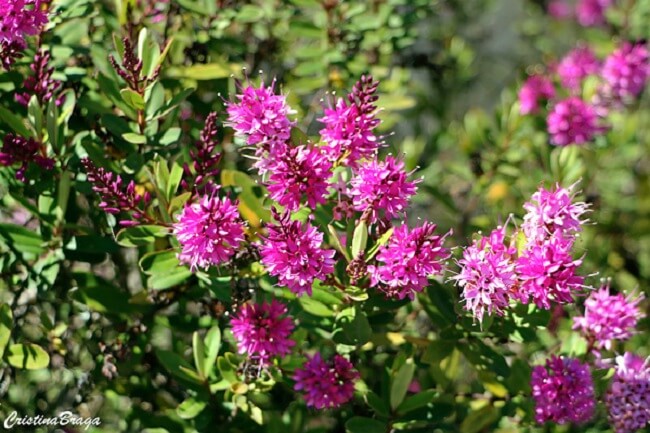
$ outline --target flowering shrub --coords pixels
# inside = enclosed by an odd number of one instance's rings
[[[427,92],[414,83],[423,37],[444,45],[449,36],[417,33],[433,15],[450,29],[461,19],[472,20],[462,4],[400,1],[347,3],[335,1],[266,2],[37,1],[0,1],[0,56],[4,70],[0,85],[0,275],[0,413],[8,417],[50,415],[72,410],[82,419],[99,416],[96,432],[264,431],[373,433],[378,432],[598,431],[643,432],[650,420],[650,372],[647,301],[650,273],[648,138],[649,36],[633,17],[650,3],[606,1],[548,2],[548,17],[536,1],[525,5],[550,25],[564,26],[585,36],[506,88],[493,119],[476,108],[459,118],[444,98],[428,113]],[[471,82],[471,50],[456,36],[430,57],[436,95],[449,95]],[[432,123],[419,131],[419,117]]]

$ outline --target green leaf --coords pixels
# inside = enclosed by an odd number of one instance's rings
[[[385,423],[371,418],[368,418],[355,416],[351,418],[345,423],[346,433],[386,433],[387,427]]]
[[[215,364],[221,345],[221,332],[219,326],[213,326],[206,334],[204,341],[205,347],[206,347],[204,363],[204,368],[205,374],[209,377],[212,372],[214,368]]]
[[[335,312],[325,304],[312,298],[305,296],[299,297],[299,302],[304,310],[310,314],[320,317],[331,317],[335,315]]]
[[[193,370],[188,362],[182,357],[174,352],[163,350],[158,350],[155,352],[158,359],[165,369],[177,378],[190,383],[197,384],[203,383],[197,373]]]
[[[364,252],[367,245],[368,237],[368,229],[366,221],[359,221],[354,231],[352,242],[352,248],[351,250],[353,259],[357,258],[361,252]]]
[[[127,315],[135,310],[135,306],[129,303],[128,293],[105,280],[91,273],[84,273],[78,272],[73,274],[74,279],[77,283],[78,289],[70,292],[70,296],[77,301],[83,303],[91,310],[104,314]]]
[[[368,255],[366,259],[366,261],[370,261],[376,254],[379,250],[379,248],[387,243],[392,235],[394,230],[395,229],[391,227],[388,231],[383,234],[377,241],[375,245],[371,248]]]
[[[195,331],[193,334],[192,342],[194,362],[197,370],[201,378],[205,379],[206,377],[204,366],[205,354],[205,349],[203,341],[200,338],[199,334]]]
[[[228,383],[232,384],[238,382],[239,380],[237,376],[236,369],[226,358],[222,356],[223,357],[218,357],[217,361],[217,365],[219,370],[221,374],[222,379],[226,380]]]
[[[5,349],[9,341],[11,333],[13,326],[13,317],[11,309],[8,304],[2,304],[0,307],[0,359],[3,357]]]
[[[347,308],[337,315],[336,322],[336,326],[338,329],[334,332],[333,339],[337,343],[341,344],[361,346],[370,340],[372,332],[368,319],[364,312],[358,307]]]
[[[237,21],[244,23],[252,23],[257,22],[264,18],[264,10],[258,6],[252,5],[244,5],[242,7],[237,15]]]
[[[48,367],[50,360],[49,354],[44,349],[37,345],[29,343],[27,344],[13,344],[9,346],[6,352],[6,359],[9,364],[17,368],[32,370],[36,369],[40,369]]]
[[[31,132],[27,128],[22,118],[13,113],[6,108],[0,105],[0,119],[6,124],[15,132],[23,137],[28,138],[32,136]]]
[[[199,81],[220,79],[229,77],[239,69],[234,65],[226,65],[218,63],[212,63],[210,64],[197,64],[187,67],[175,67],[166,69],[167,75],[173,78],[185,78]]]
[[[123,100],[132,108],[136,110],[145,110],[145,102],[143,96],[135,91],[131,89],[123,89],[119,92]]]
[[[147,140],[147,138],[143,135],[137,133],[130,132],[122,134],[122,138],[128,142],[134,144],[146,144]]]
[[[438,391],[432,390],[427,390],[414,395],[407,398],[398,406],[397,411],[402,414],[408,413],[408,412],[422,407],[427,405],[433,401]]]
[[[390,395],[390,400],[391,408],[395,409],[400,406],[406,395],[415,371],[415,365],[412,358],[409,358],[399,369],[394,375],[391,386]]]
[[[152,275],[147,281],[147,286],[154,290],[164,290],[178,285],[182,283],[190,277],[192,273],[187,267],[180,266],[168,271],[168,273],[160,273]]]
[[[462,421],[460,428],[460,433],[477,433],[484,430],[499,418],[499,410],[492,405],[488,405],[473,411]]]
[[[366,394],[366,399],[368,404],[373,410],[377,415],[384,417],[390,417],[390,411],[385,401],[376,394],[371,391]]]
[[[166,191],[165,190],[167,201],[170,201],[177,191],[183,176],[184,172],[183,168],[177,163],[173,163],[171,172],[169,174]]]
[[[116,240],[119,245],[126,247],[132,247],[146,245],[153,243],[156,237],[164,237],[169,234],[169,230],[167,227],[154,225],[139,225],[141,226],[128,227],[120,230],[116,236]]]
[[[0,223],[0,243],[5,243],[10,248],[23,253],[28,253],[38,255],[44,252],[43,241],[40,235],[24,227],[16,225]]]
[[[185,419],[192,419],[198,416],[208,404],[204,401],[198,401],[190,397],[184,401],[177,407],[176,412],[180,418]]]

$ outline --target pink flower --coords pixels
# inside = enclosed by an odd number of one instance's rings
[[[368,270],[371,276],[371,284],[376,287],[390,297],[401,299],[408,297],[412,300],[416,292],[420,292],[429,284],[428,277],[440,274],[443,268],[443,263],[450,255],[448,251],[443,245],[444,240],[447,235],[442,236],[434,234],[437,225],[425,221],[421,226],[409,231],[408,227],[404,224],[396,228],[386,245],[381,246],[376,257],[377,262],[382,264],[368,266]]]
[[[626,297],[622,294],[611,295],[609,286],[605,285],[598,290],[591,293],[585,302],[585,311],[584,316],[574,317],[573,329],[578,329],[589,340],[593,340],[597,348],[611,349],[613,340],[625,340],[631,337],[639,319],[643,318],[644,314],[639,308],[639,304],[644,298],[642,294],[636,297],[630,296]]]
[[[173,232],[180,244],[182,249],[178,256],[181,263],[188,264],[193,271],[199,268],[207,269],[211,266],[216,266],[227,262],[232,258],[240,244],[244,241],[244,226],[239,216],[237,203],[226,197],[218,198],[216,190],[211,193],[203,196],[198,203],[186,204],[177,222],[173,227]]]
[[[580,218],[588,211],[588,205],[583,202],[575,202],[574,184],[567,188],[563,188],[557,183],[554,189],[546,189],[541,187],[532,196],[531,201],[525,203],[523,207],[527,212],[521,227],[529,242],[540,242],[556,233],[568,238],[574,235],[582,230],[582,225],[587,221]]]
[[[278,224],[268,227],[268,235],[260,245],[261,260],[270,275],[277,276],[279,285],[288,287],[291,291],[298,295],[306,293],[311,295],[313,282],[317,279],[323,280],[334,271],[334,259],[335,251],[322,249],[323,234],[310,224],[291,220],[290,213],[286,212],[281,216],[274,212],[274,216]]]
[[[237,95],[238,102],[227,102],[228,121],[224,124],[233,128],[236,136],[245,137],[249,145],[257,146],[256,155],[262,159],[255,166],[263,173],[269,170],[275,160],[275,156],[284,152],[291,135],[291,130],[296,121],[290,121],[288,115],[296,113],[287,105],[285,95],[276,95],[274,92],[275,80],[266,88],[263,82],[258,89],[251,85],[241,90],[241,94]]]
[[[404,169],[404,162],[390,155],[383,161],[373,160],[362,163],[358,169],[356,176],[352,179],[350,192],[355,210],[363,212],[365,218],[370,224],[377,221],[381,212],[389,219],[403,212],[408,205],[411,197],[417,190],[416,184],[420,181],[409,182],[407,178],[409,174]]]
[[[50,53],[41,49],[35,55],[31,68],[33,75],[25,78],[23,85],[24,93],[16,93],[15,98],[20,104],[27,106],[33,94],[35,95],[40,104],[49,103],[49,100],[54,97],[55,92],[60,88],[62,83],[51,78],[55,68],[47,67],[50,59]],[[61,104],[62,100],[57,100],[57,105]]]
[[[299,209],[304,195],[309,208],[314,209],[319,204],[325,203],[328,192],[329,180],[332,175],[331,170],[331,163],[322,152],[322,148],[311,146],[300,146],[296,147],[288,147],[285,152],[277,156],[277,160],[270,174],[267,186],[271,198],[287,209],[293,211]]]
[[[573,13],[572,9],[569,3],[565,0],[553,0],[548,3],[547,11],[553,18],[558,19],[565,19],[571,17]]]
[[[311,357],[307,356],[307,360],[302,368],[296,370],[293,378],[296,383],[294,387],[295,391],[302,391],[307,405],[316,409],[335,408],[345,404],[353,397],[354,389],[354,383],[360,376],[349,361],[340,355],[335,355],[330,361],[324,361],[318,352]]]
[[[570,90],[579,90],[585,77],[598,73],[600,67],[600,63],[589,47],[580,47],[571,51],[562,59],[557,67],[557,72],[563,86]]]
[[[238,346],[239,354],[246,354],[250,357],[258,357],[264,362],[268,362],[271,358],[276,356],[281,357],[285,356],[291,352],[291,348],[296,343],[289,338],[294,328],[293,320],[289,317],[281,317],[287,313],[287,307],[274,299],[271,303],[251,304],[245,304],[240,307],[235,315],[231,320],[232,331]]]
[[[333,162],[342,158],[341,162],[346,163],[351,166],[356,167],[359,160],[374,158],[381,143],[381,139],[374,135],[373,130],[380,124],[380,120],[376,117],[377,108],[374,104],[377,99],[376,92],[379,82],[373,80],[372,76],[362,76],[360,80],[356,83],[351,93],[347,97],[347,101],[340,97],[332,108],[324,108],[324,116],[318,120],[326,125],[320,132],[322,139],[326,145],[328,156]]]
[[[14,42],[24,45],[26,36],[35,35],[39,32],[41,27],[48,22],[47,14],[43,10],[42,6],[47,3],[41,0],[0,0],[0,10],[2,14],[0,17],[0,41],[9,43]]]
[[[645,359],[627,352],[623,355],[616,358],[616,369],[609,388],[604,400],[608,410],[608,417],[616,433],[633,433],[642,430],[650,424],[650,358]]]
[[[518,280],[515,271],[515,264],[513,260],[517,253],[516,248],[505,245],[505,228],[501,226],[491,232],[488,237],[482,237],[464,250],[462,259],[456,261],[460,267],[460,272],[452,278],[463,290],[462,296],[465,301],[465,308],[472,312],[473,316],[480,322],[486,312],[489,315],[495,314],[502,316],[510,300],[510,294]]]
[[[579,98],[574,96],[558,102],[554,106],[548,115],[547,120],[548,131],[551,137],[551,143],[558,146],[566,146],[572,144],[583,144],[593,139],[595,135],[603,130],[598,124],[598,120],[596,109]]]
[[[535,75],[528,78],[520,89],[519,93],[520,111],[522,115],[533,114],[537,113],[539,110],[539,105],[540,101],[545,101],[555,97],[555,89],[552,82],[549,78],[539,75]]]
[[[615,98],[622,101],[626,101],[639,95],[645,87],[650,75],[650,55],[646,46],[642,44],[638,44],[634,45],[626,42],[606,58],[602,71],[602,75],[606,82],[610,94]]]
[[[577,359],[553,356],[546,361],[546,366],[536,366],[533,370],[531,380],[532,395],[535,401],[535,418],[539,425],[549,421],[560,424],[573,423],[583,424],[593,417],[596,403],[592,378],[587,364],[583,364]]]
[[[518,296],[522,302],[528,303],[530,299],[540,308],[550,309],[552,302],[563,304],[573,302],[572,296],[574,292],[582,289],[584,280],[582,276],[576,275],[577,268],[582,264],[582,259],[573,259],[571,252],[572,240],[555,235],[541,243],[530,245],[517,260],[516,264],[521,284]]]
[[[579,24],[583,26],[598,26],[605,23],[605,11],[613,4],[614,0],[579,0],[576,9],[576,14]]]
[[[0,165],[7,166],[11,166],[15,164],[20,164],[20,168],[16,172],[16,179],[25,182],[26,178],[25,174],[30,163],[35,163],[44,169],[49,170],[53,168],[55,161],[49,157],[43,156],[45,152],[41,144],[32,138],[27,139],[21,136],[9,133],[4,137],[2,147],[0,150]]]

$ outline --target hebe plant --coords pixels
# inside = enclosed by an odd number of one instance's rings
[[[5,204],[15,209],[11,222],[0,224],[1,269],[8,294],[0,308],[0,345],[9,405],[32,410],[18,388],[35,389],[42,407],[55,411],[74,403],[81,414],[100,414],[106,423],[98,431],[308,431],[388,432],[397,431],[503,431],[571,424],[578,429],[636,431],[646,428],[650,419],[650,362],[623,347],[643,317],[643,293],[621,293],[582,268],[589,254],[579,238],[593,222],[596,209],[580,197],[580,182],[553,181],[542,185],[512,213],[490,222],[491,230],[454,237],[454,228],[413,217],[411,203],[426,178],[406,166],[404,155],[386,150],[393,137],[381,134],[381,82],[363,74],[344,96],[325,95],[314,123],[307,121],[291,107],[278,80],[246,75],[223,102],[224,109],[201,117],[186,100],[195,89],[174,81],[173,43],[160,44],[144,23],[172,22],[174,3],[123,3],[116,12],[125,29],[103,61],[95,54],[98,71],[74,84],[56,75],[42,30],[48,16],[59,26],[76,9],[54,2],[0,0],[16,11],[2,19],[2,56],[5,69],[20,67],[20,55],[29,56],[30,71],[10,110],[0,107],[4,136],[0,157],[8,192]],[[578,46],[552,73],[530,77],[510,110],[529,116],[546,113],[549,141],[544,145],[571,148],[608,133],[608,118],[628,111],[644,91],[650,71],[646,44],[622,42],[602,64],[588,48]],[[225,14],[196,20],[209,22],[211,32],[221,32],[220,22],[234,19]],[[340,20],[337,1],[322,5],[329,21]],[[254,8],[241,8],[242,22],[253,23]],[[328,34],[329,42],[339,47],[348,34]],[[579,20],[586,20],[585,2],[578,2]],[[38,34],[32,57],[27,39]],[[604,19],[597,10],[589,23],[599,24]],[[176,127],[179,115],[195,119]],[[65,385],[46,390],[48,379]],[[91,402],[102,398],[100,410]]]

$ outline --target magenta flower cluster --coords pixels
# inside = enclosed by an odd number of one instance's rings
[[[442,274],[444,261],[451,255],[443,245],[446,235],[442,236],[435,233],[436,225],[425,221],[422,225],[411,230],[404,224],[395,229],[388,243],[381,247],[377,255],[378,264],[369,266],[367,271],[370,273],[372,286],[376,287],[388,297],[400,299],[408,298],[413,299],[416,293],[420,292],[429,285],[428,277]]]
[[[245,138],[248,145],[256,146],[256,154],[259,159],[255,166],[261,173],[274,170],[278,155],[283,155],[291,135],[291,130],[295,123],[289,119],[289,115],[296,113],[288,105],[284,96],[275,94],[275,80],[267,87],[262,83],[260,87],[256,88],[251,85],[241,89],[241,93],[237,96],[238,102],[227,102],[228,121],[224,124],[234,129],[236,136]]]
[[[638,306],[644,298],[643,294],[636,296],[625,296],[620,293],[611,295],[609,286],[605,285],[598,290],[591,292],[584,305],[585,309],[584,316],[575,316],[573,329],[579,330],[596,348],[611,350],[614,340],[627,340],[632,336],[638,321],[645,316]]]
[[[548,6],[548,11],[551,16],[558,19],[565,19],[574,16],[579,24],[586,27],[599,26],[605,24],[606,20],[606,11],[614,4],[615,0],[579,0],[573,5],[570,0],[552,0]]]
[[[492,231],[489,237],[481,237],[463,251],[463,256],[457,263],[460,269],[458,274],[451,279],[463,289],[462,296],[465,302],[465,308],[470,311],[477,320],[482,321],[484,313],[502,315],[512,299],[525,303],[534,302],[539,308],[550,309],[552,303],[566,304],[573,301],[573,295],[584,288],[584,278],[576,273],[583,260],[573,258],[572,249],[576,235],[586,221],[582,217],[587,210],[586,203],[575,201],[574,186],[563,188],[557,185],[552,189],[540,188],[524,206],[526,213],[520,229],[512,235],[511,240],[506,239],[506,224]],[[525,240],[519,250],[513,245],[516,238]]]
[[[548,75],[535,75],[528,78],[519,91],[520,112],[525,115],[540,113],[540,103],[550,101],[546,115],[547,127],[551,144],[558,146],[579,145],[593,141],[598,136],[607,131],[606,118],[609,112],[631,102],[640,95],[646,86],[650,75],[650,54],[646,44],[624,42],[607,57],[603,61],[599,60],[588,46],[581,46],[571,51],[554,67],[550,68],[553,73]],[[584,80],[589,76],[596,77],[597,91],[590,101],[581,96]],[[554,84],[554,80],[558,81],[561,88],[557,89]],[[560,96],[567,92],[571,94],[566,97]]]
[[[188,264],[192,270],[207,269],[211,266],[217,266],[228,262],[233,256],[244,239],[244,225],[239,215],[236,202],[227,197],[219,197],[218,188],[214,188],[211,192],[207,193],[196,202],[185,206],[173,227],[173,232],[181,246],[181,251],[178,255],[179,261],[184,264]]]
[[[463,289],[462,295],[465,301],[465,308],[470,311],[477,320],[481,323],[485,314],[502,316],[509,304],[510,298],[516,289],[517,277],[514,260],[517,252],[515,247],[507,244],[506,239],[506,226],[499,226],[491,232],[489,236],[479,238],[463,251],[463,257],[457,262],[460,268],[459,273],[451,278]]]
[[[27,177],[25,175],[30,163],[35,163],[43,169],[49,170],[54,167],[55,161],[47,155],[46,149],[43,144],[32,138],[26,138],[9,132],[4,138],[0,152],[0,165],[7,166],[20,165],[15,175],[16,179],[25,182]]]
[[[307,405],[317,409],[335,408],[347,402],[353,397],[354,389],[354,383],[360,376],[347,359],[337,354],[330,360],[325,360],[317,353],[312,356],[308,356],[304,366],[296,370],[293,378],[295,382],[294,389],[303,393]]]
[[[42,5],[46,3],[41,0],[0,0],[0,8],[3,12],[0,22],[0,39],[8,42],[17,41],[23,41],[26,36],[34,35],[38,33],[41,26],[48,22],[47,15],[43,10]]]
[[[540,424],[549,421],[560,424],[573,423],[583,424],[593,417],[596,405],[594,387],[589,367],[578,360],[573,358],[551,356],[544,366],[537,366],[533,368],[531,380],[532,395],[535,401],[535,419]]]
[[[25,79],[23,85],[25,92],[16,94],[15,98],[22,105],[27,106],[32,96],[35,95],[40,104],[44,104],[50,100],[61,86],[62,82],[52,79],[54,68],[49,66],[49,62],[51,57],[50,53],[42,49],[37,52],[31,65],[31,69],[33,74]],[[57,100],[57,105],[60,105],[61,100]]]
[[[397,216],[405,211],[408,206],[410,199],[417,191],[417,181],[409,181],[404,166],[405,162],[390,155],[383,161],[371,160],[361,164],[355,177],[351,180],[349,194],[352,198],[354,209],[363,213],[362,219],[366,220],[371,223],[377,222],[381,216],[387,219]]]
[[[324,280],[334,269],[334,259],[335,251],[322,248],[323,234],[308,222],[303,223],[296,220],[291,220],[291,215],[288,211],[281,215],[274,212],[276,224],[268,227],[268,235],[260,245],[261,262],[270,274],[278,278],[278,283],[282,286],[286,286],[297,295],[312,294],[312,285],[316,279]]]
[[[289,338],[294,328],[293,319],[286,317],[287,309],[285,305],[273,299],[270,303],[265,302],[258,304],[245,304],[240,307],[235,315],[230,321],[233,334],[237,343],[239,353],[258,358],[263,363],[267,363],[274,357],[283,357],[290,353],[295,342]]]
[[[347,101],[340,97],[333,106],[324,108],[324,116],[319,119],[325,126],[320,132],[322,140],[325,144],[327,154],[332,161],[344,163],[355,167],[360,160],[373,159],[382,143],[381,137],[377,137],[373,131],[381,122],[376,116],[377,110],[375,103],[377,99],[376,93],[379,83],[370,76],[363,76],[353,88],[352,92],[347,95]]]
[[[645,359],[627,352],[625,354],[616,358],[615,372],[605,397],[605,403],[607,407],[609,419],[616,433],[634,433],[650,426],[650,358]]]
[[[288,210],[295,211],[299,209],[304,200],[309,208],[315,209],[318,204],[324,204],[329,193],[329,180],[332,175],[331,171],[332,165],[321,147],[302,145],[294,147],[288,147],[283,153],[276,156],[277,160],[269,176],[267,186],[270,197]]]

